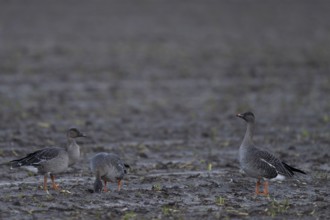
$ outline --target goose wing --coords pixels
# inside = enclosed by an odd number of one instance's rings
[[[266,151],[262,151],[260,150],[256,152],[256,154],[255,165],[260,172],[262,177],[269,178],[274,178],[279,174],[290,177],[293,176],[293,172],[285,167],[281,160],[280,160],[270,153]]]
[[[57,157],[60,153],[62,149],[61,148],[57,148],[51,147],[49,148],[45,148],[34,152],[27,155],[26,157],[19,159],[11,161],[12,167],[31,166],[40,166],[40,165],[42,162],[50,160]]]

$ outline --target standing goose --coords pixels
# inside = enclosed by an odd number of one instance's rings
[[[44,190],[48,193],[47,182],[47,177],[49,173],[52,181],[53,189],[58,190],[59,186],[55,182],[55,178],[54,174],[57,174],[65,171],[71,165],[78,161],[80,157],[80,148],[75,139],[79,137],[85,137],[77,128],[72,128],[67,131],[67,137],[68,143],[66,148],[54,147],[48,147],[34,152],[29,154],[25,157],[17,160],[10,161],[12,168],[15,168],[23,166],[32,166],[38,169],[38,173],[44,175],[44,182],[43,186]]]
[[[296,171],[303,174],[307,174],[304,171],[294,168],[283,162],[270,153],[259,149],[253,144],[253,138],[254,126],[255,118],[253,112],[246,112],[242,114],[235,115],[243,119],[247,122],[247,129],[243,140],[240,146],[239,151],[239,159],[240,165],[246,174],[250,176],[258,179],[256,186],[256,194],[267,195],[269,194],[268,187],[268,183],[267,179],[279,179],[282,180],[286,177],[292,177]],[[266,179],[264,185],[263,192],[260,192],[260,182],[261,178]]]
[[[94,188],[94,192],[101,192],[102,190],[102,179],[104,183],[104,192],[108,192],[107,186],[107,182],[117,181],[118,187],[118,191],[120,191],[122,184],[122,180],[125,174],[127,173],[126,168],[129,168],[129,165],[125,164],[119,157],[118,155],[111,153],[109,153],[101,152],[92,157],[90,161],[90,168],[93,173],[95,176]]]

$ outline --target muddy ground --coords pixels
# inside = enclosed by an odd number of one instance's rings
[[[89,136],[79,140],[82,153],[81,161],[56,179],[62,188],[69,191],[58,192],[53,190],[47,196],[41,188],[43,177],[21,169],[12,169],[4,164],[0,168],[0,219],[251,219],[325,219],[330,216],[329,201],[330,86],[330,4],[325,1],[283,1],[279,4],[274,1],[205,1],[192,3],[185,1],[109,1],[49,2],[41,1],[0,1],[0,164],[46,146],[66,145],[65,132],[69,127],[77,127]],[[270,197],[254,196],[255,180],[239,172],[237,152],[245,130],[245,123],[234,115],[247,110],[253,110],[257,119],[255,141],[260,147],[269,149],[286,162],[306,171],[308,175],[298,175],[281,183],[270,183]],[[115,183],[110,185],[111,192],[99,194],[91,193],[93,178],[88,167],[88,158],[101,151],[118,153],[132,167],[125,179],[122,191],[117,192]]]

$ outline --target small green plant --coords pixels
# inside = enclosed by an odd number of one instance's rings
[[[220,196],[221,197],[216,197],[215,203],[219,206],[223,206],[225,203],[225,198]]]
[[[33,203],[38,203],[39,201],[37,197],[33,196],[30,198]]]
[[[28,171],[27,174],[29,177],[34,176],[35,176],[35,173],[31,171]]]
[[[207,171],[211,172],[212,170],[212,163],[208,163],[207,170]]]
[[[46,197],[46,201],[51,202],[49,201],[54,201],[55,199],[55,197],[50,194],[47,194]]]
[[[163,215],[168,216],[170,213],[170,208],[168,206],[164,206],[163,205],[162,210]]]
[[[310,211],[310,215],[314,215],[316,210],[315,211],[315,207],[311,213]]]
[[[19,194],[16,196],[20,199],[26,198],[25,197],[25,195],[23,194]]]
[[[211,140],[214,142],[216,142],[216,140],[218,132],[218,128],[214,127],[212,127],[210,131]]]
[[[305,129],[304,129],[301,134],[303,138],[308,138],[310,135],[309,131]]]
[[[164,205],[162,208],[162,213],[164,216],[168,216],[172,215],[177,212],[179,212],[179,210],[175,209],[171,206],[167,205]]]
[[[227,147],[231,144],[230,143],[229,141],[225,141],[221,143],[221,147]]]
[[[95,219],[101,219],[102,215],[103,214],[99,211],[96,211],[94,215]]]
[[[137,214],[132,211],[126,213],[125,214],[122,218],[122,220],[128,220],[135,219],[137,215]]]
[[[274,198],[270,203],[270,207],[266,209],[266,211],[270,216],[275,217],[277,215],[284,213],[289,209],[290,205],[288,199],[287,199],[283,201],[276,201]]]
[[[317,172],[313,175],[314,179],[326,181],[326,180],[330,179],[329,176],[330,175],[326,172],[322,172],[320,171],[318,172]]]
[[[19,154],[14,150],[12,150],[12,152],[15,157],[19,156]]]
[[[6,195],[2,197],[4,200],[5,201],[11,201],[11,196],[10,195]]]
[[[157,191],[161,191],[162,187],[159,183],[157,183],[153,185],[152,188],[153,190]]]
[[[42,128],[48,128],[52,125],[50,123],[46,122],[38,122],[37,125]]]

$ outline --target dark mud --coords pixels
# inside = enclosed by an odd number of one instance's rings
[[[87,134],[88,138],[79,140],[82,151],[81,161],[65,173],[58,177],[58,181],[64,191],[58,192],[51,190],[48,196],[41,190],[42,177],[21,169],[12,170],[7,166],[0,166],[0,219],[239,219],[243,218],[268,219],[327,219],[330,215],[329,207],[330,79],[330,27],[330,5],[325,1],[320,2],[286,1],[279,4],[269,1],[211,1],[198,3],[159,1],[134,1],[86,2],[2,1],[0,9],[0,164],[46,146],[65,145],[64,131],[74,125]],[[257,118],[255,143],[269,149],[288,163],[306,171],[308,175],[300,175],[280,183],[270,183],[270,198],[254,196],[255,180],[240,173],[237,161],[237,151],[245,131],[245,124],[234,115],[245,110],[253,110]],[[100,151],[116,152],[132,167],[125,179],[122,191],[117,192],[115,183],[110,185],[111,192],[99,194],[91,193],[93,178],[88,168],[88,158]]]

